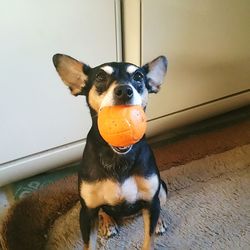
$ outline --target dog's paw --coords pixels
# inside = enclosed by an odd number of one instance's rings
[[[160,218],[159,219],[157,223],[156,229],[155,230],[155,234],[160,235],[164,234],[166,232],[167,228],[167,227],[164,221]]]
[[[108,215],[104,213],[103,213],[99,215],[99,229],[100,235],[106,238],[109,238],[118,234],[118,227],[115,221]]]

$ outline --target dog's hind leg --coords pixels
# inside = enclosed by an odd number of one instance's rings
[[[100,208],[99,215],[99,228],[101,235],[107,238],[114,236],[118,233],[118,227],[114,219],[106,213],[101,209]]]
[[[158,219],[155,231],[155,234],[160,235],[164,234],[166,232],[167,228],[167,226],[164,220],[163,221],[161,214],[159,218],[160,219]]]
[[[161,207],[165,204],[167,199],[167,195],[168,191],[167,192],[167,187],[166,183],[162,180],[161,181],[161,185],[159,193],[159,198]],[[155,231],[156,234],[160,235],[164,233],[166,231],[167,227],[163,219],[162,220],[162,215],[160,215],[160,216],[157,223]]]
[[[166,204],[167,198],[167,196],[168,192],[166,183],[162,180],[161,179],[161,184],[159,194],[159,198],[161,207]]]

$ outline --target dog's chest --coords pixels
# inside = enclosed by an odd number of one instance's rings
[[[103,205],[111,205],[113,206],[126,201],[129,203],[134,203],[138,200],[142,200],[149,201],[152,199],[158,188],[159,184],[158,175],[153,175],[147,178],[139,176],[132,176],[128,178],[122,183],[112,180],[108,179],[94,182],[90,182],[82,181],[80,188],[80,194],[89,208],[94,208]]]

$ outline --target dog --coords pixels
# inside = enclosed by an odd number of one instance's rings
[[[117,233],[117,224],[121,218],[142,212],[144,223],[144,239],[142,249],[146,250],[153,249],[153,239],[154,233],[163,233],[167,227],[160,217],[161,205],[165,203],[167,198],[167,185],[161,179],[152,150],[146,141],[145,136],[135,144],[125,147],[114,147],[108,144],[100,135],[97,124],[98,112],[102,107],[117,105],[140,105],[145,111],[148,101],[148,93],[158,93],[167,69],[167,59],[162,55],[141,67],[130,63],[118,62],[105,63],[93,68],[69,56],[61,54],[57,54],[52,57],[54,65],[63,82],[67,85],[74,96],[85,95],[92,119],[92,126],[88,134],[84,151],[78,174],[78,183],[81,207],[80,214],[80,227],[85,249],[94,249],[95,246],[99,217],[103,235],[108,237]]]

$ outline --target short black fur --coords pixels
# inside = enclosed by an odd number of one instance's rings
[[[94,86],[98,96],[103,96],[114,82],[118,86],[131,86],[141,95],[146,88],[148,92],[153,92],[150,85],[147,75],[150,69],[148,63],[143,67],[138,67],[134,65],[126,63],[116,63],[114,62],[105,64],[92,68],[85,64],[82,64],[82,71],[87,77],[83,86],[80,85],[81,92],[78,92],[79,85],[75,90],[75,85],[70,86],[70,83],[67,84],[74,95],[82,94],[86,96],[87,103],[89,107],[92,119],[92,126],[87,136],[86,144],[79,169],[78,182],[81,206],[80,217],[80,226],[84,244],[88,248],[91,232],[95,227],[98,216],[98,211],[101,209],[117,221],[123,217],[138,213],[142,209],[147,210],[149,214],[150,236],[154,233],[160,212],[160,202],[159,197],[161,186],[167,194],[167,186],[160,178],[160,176],[153,153],[144,136],[136,143],[131,148],[126,154],[118,154],[102,137],[99,132],[97,123],[98,115],[98,111],[91,105],[89,93]],[[100,181],[111,180],[122,185],[128,178],[134,176],[141,177],[146,179],[152,176],[156,176],[158,180],[158,187],[151,200],[139,199],[132,203],[125,200],[115,205],[103,204],[93,208],[88,207],[84,199],[81,194],[82,183],[103,183]],[[53,57],[54,64],[63,80],[63,68],[58,67],[65,56],[67,63],[70,64],[70,60],[73,59],[73,67],[76,63],[76,60],[70,57],[58,54]],[[117,98],[114,94],[115,105],[130,105],[130,97]],[[113,70],[112,75],[104,71],[104,66],[110,66]],[[133,66],[135,70],[131,73],[126,71],[128,66]],[[165,57],[162,57],[163,63],[167,62]]]

